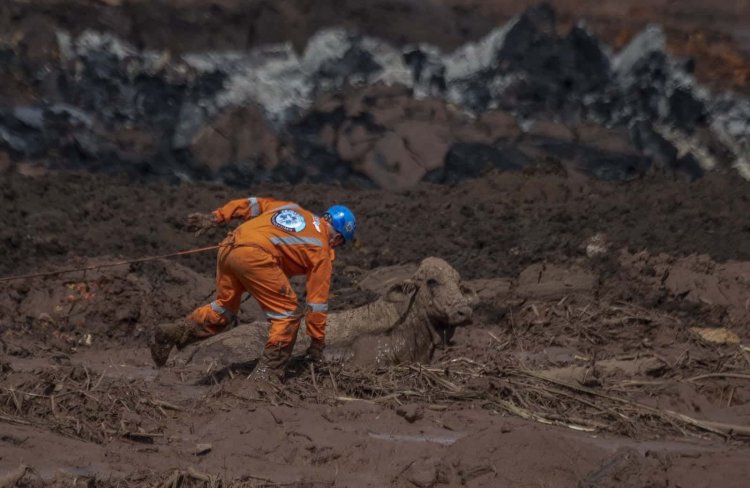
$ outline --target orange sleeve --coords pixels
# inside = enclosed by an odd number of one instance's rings
[[[278,203],[276,199],[259,197],[250,197],[233,200],[213,212],[214,217],[217,223],[224,223],[234,219],[239,218],[243,220],[247,220],[256,217],[270,208],[274,203]]]
[[[308,330],[316,330],[320,336],[314,339],[324,340],[324,334],[327,318],[329,293],[331,281],[332,269],[332,262],[327,252],[313,267],[308,273],[306,287],[307,294],[306,299],[306,321],[308,325]]]

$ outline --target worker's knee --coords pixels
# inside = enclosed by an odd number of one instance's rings
[[[286,347],[293,344],[295,342],[300,325],[300,318],[298,317],[281,320],[273,320],[272,319],[268,337],[267,346],[280,347]]]

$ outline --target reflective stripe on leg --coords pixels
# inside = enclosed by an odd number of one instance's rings
[[[267,310],[265,310],[266,316],[270,319],[285,319],[295,317],[300,317],[301,315],[297,310],[291,311],[276,312]]]

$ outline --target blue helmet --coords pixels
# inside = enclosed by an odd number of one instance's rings
[[[331,224],[335,230],[341,234],[345,242],[350,241],[354,236],[356,229],[356,220],[352,211],[344,205],[333,205],[325,212],[324,216]]]

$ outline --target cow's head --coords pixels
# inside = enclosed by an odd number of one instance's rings
[[[417,271],[412,278],[395,285],[390,289],[387,296],[396,299],[408,299],[412,311],[429,323],[435,342],[447,342],[452,336],[456,327],[466,325],[471,323],[473,313],[472,307],[476,302],[476,295],[461,283],[461,278],[459,274],[452,266],[442,259],[433,257],[429,257],[422,261]]]

